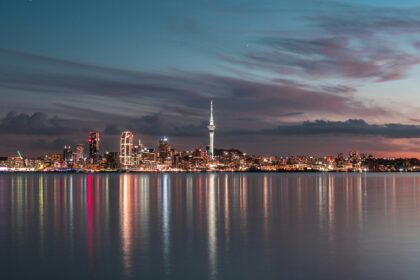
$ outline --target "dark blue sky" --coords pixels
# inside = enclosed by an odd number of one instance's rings
[[[284,155],[293,154],[325,154],[354,150],[382,155],[420,156],[417,150],[420,133],[419,98],[420,29],[420,6],[413,1],[295,1],[100,1],[2,0],[0,7],[0,155],[10,155],[18,148],[31,156],[58,150],[64,145],[85,142],[88,129],[96,129],[102,132],[104,149],[117,150],[119,132],[129,128],[150,147],[154,147],[160,135],[167,135],[178,149],[201,147],[207,144],[206,123],[210,98],[214,99],[216,116],[216,147],[237,147],[252,153]]]

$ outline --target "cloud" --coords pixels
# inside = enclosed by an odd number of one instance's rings
[[[121,134],[124,129],[118,126],[117,124],[113,123],[111,124],[107,124],[104,129],[104,133],[106,134],[113,135]]]
[[[5,117],[0,120],[0,133],[13,134],[36,135],[54,135],[63,134],[67,135],[77,131],[76,127],[74,125],[74,121],[65,119],[61,119],[57,117],[49,117],[46,113],[40,112],[36,112],[31,115],[25,114],[25,113],[9,112]]]
[[[165,134],[165,128],[169,126],[162,120],[161,113],[156,114],[143,116],[139,118],[135,118],[127,120],[123,123],[114,123],[106,124],[104,129],[104,133],[114,135],[119,135],[122,131],[129,130],[136,133],[140,133],[144,135],[148,135],[157,136]]]
[[[177,115],[184,117],[198,117],[203,115],[201,113],[196,110],[192,110],[188,108],[185,108],[177,106],[173,106],[165,104],[162,106],[165,111],[174,113]]]
[[[377,136],[391,138],[420,138],[420,126],[394,123],[385,124],[381,125],[377,124],[368,124],[364,119],[349,119],[345,121],[328,121],[322,120],[308,121],[298,124],[284,125],[271,129],[265,129],[253,132],[249,131],[240,132],[245,134],[272,135],[290,136],[303,135],[336,135],[359,136]]]
[[[160,113],[155,113],[157,114],[143,116],[130,122],[129,126],[131,130],[133,130],[139,132],[143,134],[157,136],[168,133],[170,131],[167,131],[170,127],[169,123],[165,121],[163,115]]]
[[[329,79],[338,78],[357,80],[369,80],[380,82],[403,79],[412,67],[420,63],[420,56],[407,46],[418,44],[414,40],[420,30],[419,9],[371,8],[373,7],[342,5],[334,5],[334,10],[329,10],[323,14],[319,12],[315,15],[303,16],[302,21],[307,25],[307,30],[292,34],[280,31],[259,38],[256,43],[258,47],[248,52],[241,58],[233,58],[229,62],[236,62],[250,67],[268,70],[282,75]]]
[[[402,32],[406,34],[417,34],[420,30],[420,21],[418,17],[420,10],[418,7],[412,8],[379,7],[350,5],[342,4],[336,4],[336,9],[335,13],[330,13],[321,15],[309,16],[308,19],[313,23],[333,34],[343,34],[345,35],[369,37],[376,34],[380,35],[384,34],[401,35]]]
[[[152,136],[162,136],[166,135],[170,136],[187,137],[201,137],[207,134],[207,125],[204,121],[198,124],[185,124],[181,125],[171,120],[171,117],[161,112],[154,114],[150,115],[146,115],[139,118],[134,118],[126,122],[124,125],[112,123],[113,124],[107,124],[104,130],[104,133],[111,134],[119,134],[125,130],[129,130],[136,133],[136,134]]]
[[[63,95],[73,94],[81,96],[85,96],[107,97],[116,100],[121,100],[131,97],[152,97],[156,99],[161,99],[170,98],[172,94],[177,95],[181,95],[187,98],[194,98],[196,93],[187,89],[182,86],[184,79],[170,75],[146,73],[80,63],[33,54],[10,50],[0,49],[0,87],[6,89],[22,90],[34,93],[51,93]]]
[[[290,113],[286,113],[279,115],[282,117],[289,117],[302,115],[305,113],[303,112],[288,112]]]
[[[39,151],[37,150],[48,151],[54,151],[57,153],[61,153],[64,146],[67,145],[71,145],[75,146],[75,144],[73,140],[66,139],[59,137],[48,140],[42,139],[37,139],[33,141],[31,141],[27,147],[31,147],[29,148]],[[28,151],[32,153],[32,150]]]
[[[276,41],[270,41],[264,40],[260,43],[264,45],[268,48],[264,51],[248,53],[242,61],[245,64],[250,66],[269,69],[280,74],[289,75],[303,75],[321,78],[342,78],[361,79],[366,80],[370,79],[379,82],[401,79],[412,66],[420,63],[420,57],[400,49],[393,49],[391,46],[383,45],[368,49],[364,43],[356,47],[354,40],[358,43],[362,41],[357,38],[344,38],[328,37],[330,38],[312,39],[305,39],[283,38]]]
[[[60,96],[60,104],[67,104],[59,109],[70,113],[74,109],[79,110],[80,114],[102,120],[108,124],[115,117],[122,121],[127,114],[146,115],[161,112],[164,108],[165,114],[173,114],[179,121],[191,123],[207,118],[209,99],[213,98],[218,111],[227,119],[239,118],[251,115],[258,121],[263,122],[267,119],[293,111],[312,112],[319,114],[336,114],[357,112],[359,116],[386,114],[386,110],[367,104],[366,100],[357,99],[350,94],[351,88],[343,86],[324,88],[313,88],[285,80],[267,81],[231,77],[219,75],[183,72],[153,73],[131,71],[85,64],[13,51],[0,50],[0,88],[12,90],[24,91],[31,94],[35,97],[39,94],[49,94],[55,97]],[[79,100],[77,106],[63,101],[71,95],[73,104],[75,99]],[[107,107],[101,109],[101,104]]]
[[[332,86],[328,85],[325,85],[321,87],[325,92],[334,93],[339,93],[343,94],[356,92],[357,90],[354,88],[349,86],[341,85],[336,85]]]
[[[309,89],[281,84],[273,83],[274,84],[256,82],[230,78],[217,78],[217,83],[229,93],[226,98],[216,98],[217,106],[221,105],[224,110],[231,110],[237,115],[249,116],[250,114],[254,116],[280,116],[291,111],[296,111],[309,113],[320,112],[335,114],[355,113],[365,115],[384,115],[388,113],[381,108],[374,106],[369,106],[362,101],[354,98],[350,95],[337,95],[314,89]]]

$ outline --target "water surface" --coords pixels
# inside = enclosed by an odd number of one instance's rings
[[[420,174],[332,174],[236,173],[228,174],[207,174],[0,174],[0,279],[7,279],[414,279],[420,275]]]

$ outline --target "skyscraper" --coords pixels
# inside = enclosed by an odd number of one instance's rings
[[[133,152],[132,156],[133,160],[133,164],[136,166],[138,166],[141,162],[142,153],[144,148],[142,144],[140,138],[138,141],[138,145],[134,145],[132,150]]]
[[[106,168],[113,169],[117,169],[119,165],[119,153],[117,152],[107,152],[105,153],[106,165],[105,163]]]
[[[171,152],[171,147],[169,143],[168,138],[165,136],[164,136],[159,140],[159,144],[158,151],[159,155],[158,156],[162,163],[166,160],[171,157],[172,153]]]
[[[210,110],[210,119],[208,127],[209,131],[209,136],[210,140],[209,147],[209,154],[211,159],[213,159],[214,155],[214,134],[216,126],[214,125],[213,112],[213,102],[211,99]]]
[[[73,162],[73,154],[71,148],[71,146],[69,146],[65,145],[63,151],[63,158],[66,163],[69,163]]]
[[[76,149],[75,155],[74,158],[75,162],[77,162],[84,159],[84,149],[83,144],[77,144]]]
[[[99,132],[91,132],[93,131],[89,132],[89,136],[88,140],[89,146],[89,158],[92,164],[93,163],[97,163],[99,160],[99,149],[100,137]]]
[[[121,133],[120,144],[120,164],[124,167],[128,167],[133,165],[133,160],[132,156],[133,148],[133,140],[134,136],[132,132],[130,131],[125,131]]]

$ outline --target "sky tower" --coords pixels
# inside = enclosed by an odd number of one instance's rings
[[[210,140],[209,147],[209,154],[211,159],[213,159],[214,155],[214,134],[216,126],[214,125],[213,112],[213,102],[211,99],[210,110],[210,119],[208,127],[209,131],[209,136]]]

